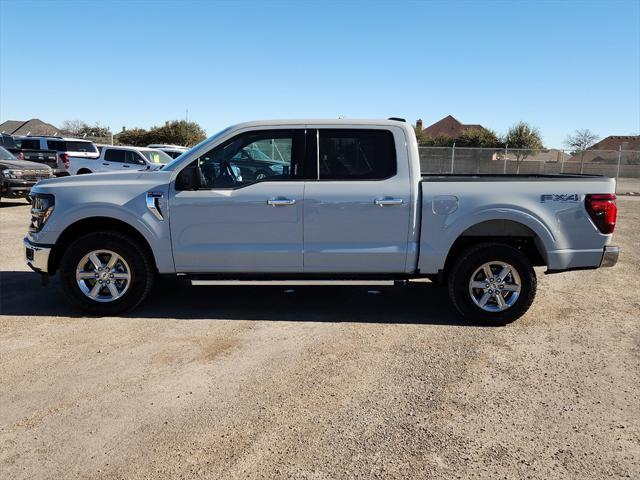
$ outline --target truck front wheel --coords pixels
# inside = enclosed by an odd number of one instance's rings
[[[454,305],[465,318],[481,324],[504,325],[515,321],[529,309],[535,297],[537,282],[535,273],[531,261],[521,251],[507,244],[495,243],[483,243],[470,248],[462,253],[453,264],[448,280],[449,294]]]
[[[153,285],[154,271],[150,258],[134,239],[118,232],[97,232],[79,238],[68,247],[63,256],[60,263],[61,286],[67,297],[75,304],[91,314],[103,316],[114,315],[134,308],[144,300]]]

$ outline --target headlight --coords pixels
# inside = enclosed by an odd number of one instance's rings
[[[13,179],[22,178],[23,174],[23,172],[24,171],[20,170],[7,169],[3,171],[3,175],[7,178]]]
[[[29,227],[29,232],[35,233],[40,231],[46,223],[54,209],[55,201],[54,196],[50,194],[36,194],[30,199],[32,200],[31,217],[31,221]]]

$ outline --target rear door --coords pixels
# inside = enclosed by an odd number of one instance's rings
[[[176,271],[186,273],[207,272],[212,273],[303,272],[303,214],[304,182],[297,171],[304,153],[305,138],[303,129],[290,129],[251,130],[237,135],[210,150],[182,170],[170,191],[169,201],[172,244]],[[259,151],[262,164],[257,166],[263,174],[259,179],[254,175],[247,176],[234,162]],[[196,189],[186,189],[181,180],[189,174],[198,179]]]
[[[409,180],[409,163],[404,132],[397,127],[345,128],[318,128],[308,136],[310,142],[315,142],[317,148],[308,148],[308,156],[316,165],[316,179],[305,181],[304,233],[304,273],[401,273],[406,271],[409,229],[411,213],[411,190]]]
[[[99,171],[122,170],[126,162],[128,151],[120,149],[106,148],[104,152],[104,156],[97,162],[99,166]]]
[[[130,151],[126,151],[125,158],[125,163],[121,165],[123,169],[128,170],[138,170],[142,169],[148,165],[145,160],[140,153],[132,150],[128,150]]]

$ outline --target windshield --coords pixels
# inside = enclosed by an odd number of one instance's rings
[[[228,132],[232,127],[227,127],[214,135],[204,140],[193,147],[190,148],[186,153],[190,152],[211,141],[214,141]],[[185,153],[179,156],[174,159],[163,168],[163,170],[172,170],[175,166],[180,160]]]
[[[149,162],[157,164],[166,164],[173,160],[172,158],[164,152],[159,150],[141,150],[140,152]]]
[[[18,160],[15,156],[3,147],[0,147],[0,160]]]
[[[7,148],[16,148],[16,144],[12,136],[2,134],[2,144]]]

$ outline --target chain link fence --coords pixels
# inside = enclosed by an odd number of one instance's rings
[[[572,152],[556,149],[536,150],[454,147],[419,147],[422,174],[557,174],[561,173],[574,174],[579,173],[603,175],[617,179],[617,193],[625,193],[640,192],[640,151],[612,150],[586,150],[582,152]]]

